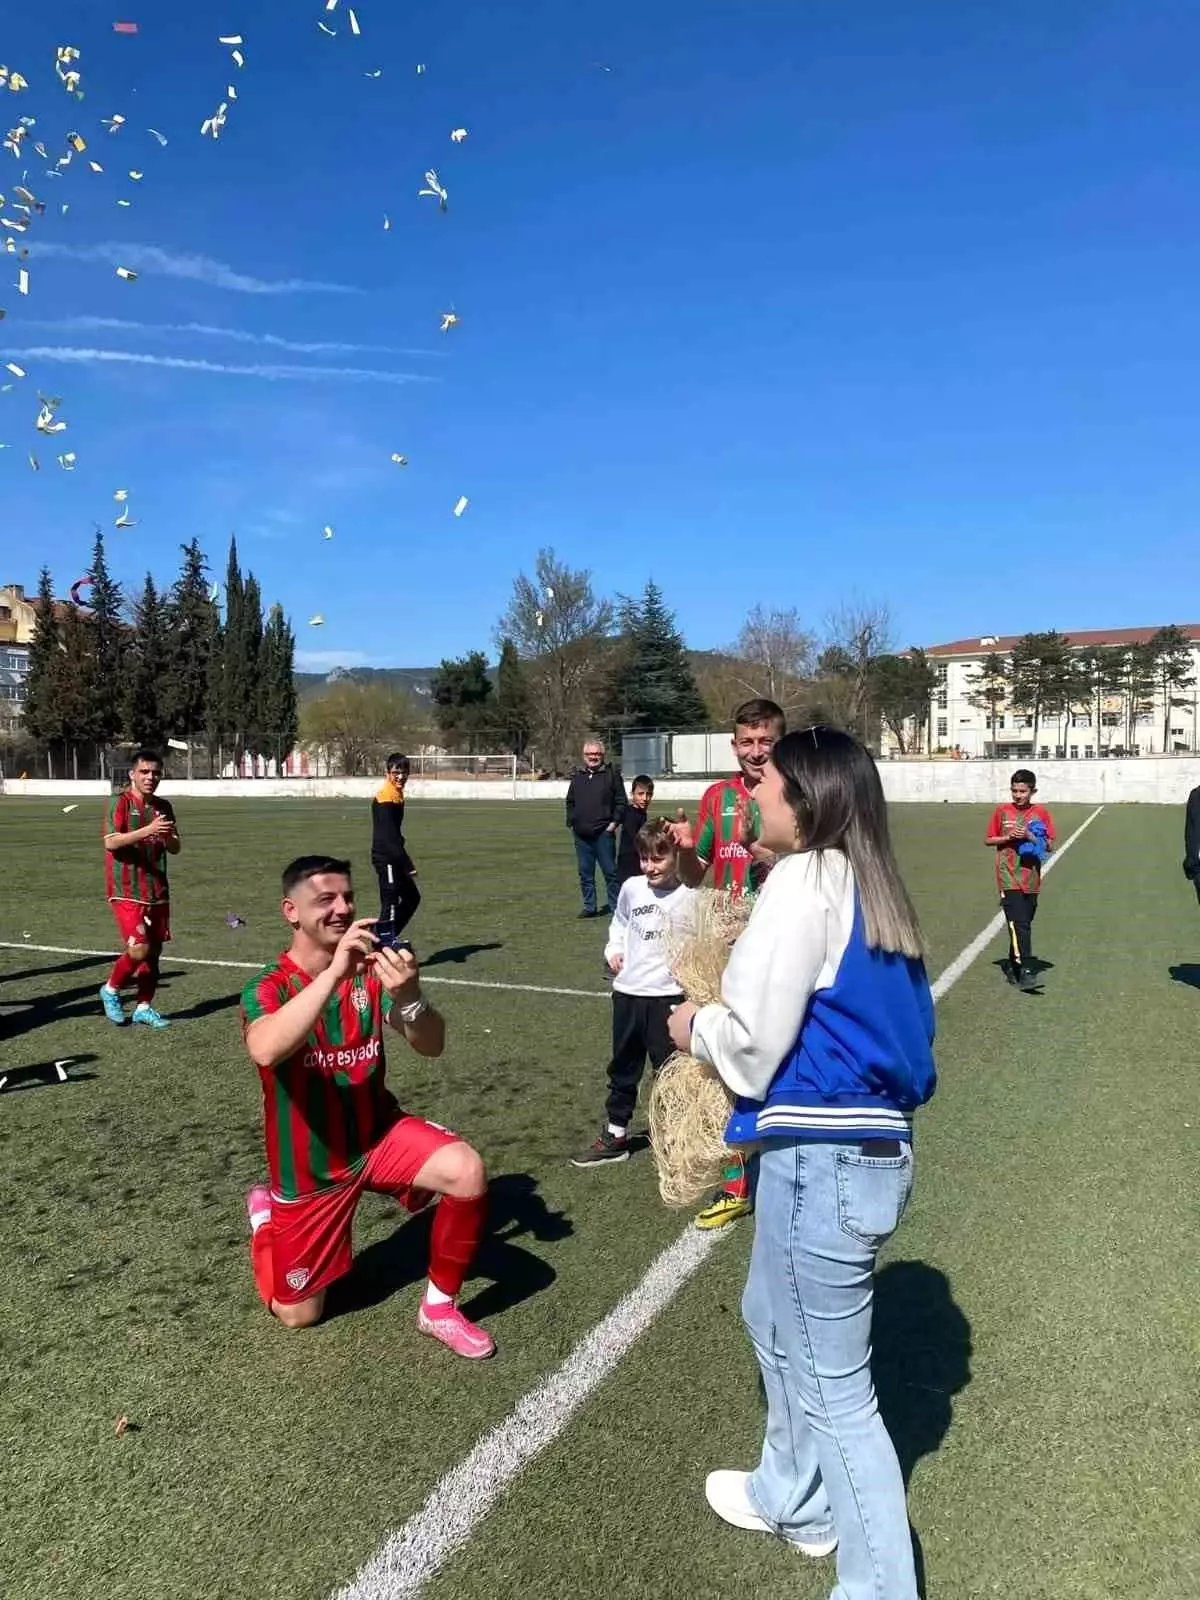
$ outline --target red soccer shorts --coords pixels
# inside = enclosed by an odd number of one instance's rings
[[[255,1234],[255,1246],[260,1248],[263,1234],[270,1248],[274,1300],[282,1304],[294,1304],[318,1294],[349,1271],[352,1263],[352,1222],[361,1194],[365,1191],[390,1195],[413,1214],[428,1204],[429,1192],[414,1188],[414,1180],[428,1160],[443,1147],[461,1141],[458,1135],[416,1116],[402,1115],[371,1149],[362,1169],[354,1178],[331,1189],[290,1201],[272,1197],[271,1219]]]
[[[169,901],[149,905],[127,900],[114,900],[109,902],[123,942],[126,946],[130,941],[160,946],[171,939]]]

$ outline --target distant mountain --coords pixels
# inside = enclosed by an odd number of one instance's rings
[[[317,695],[329,685],[341,679],[348,679],[361,683],[379,684],[404,690],[416,699],[428,701],[431,696],[431,682],[439,668],[432,667],[394,667],[376,668],[366,667],[334,668],[329,673],[296,672],[294,676],[298,697],[303,700]]]

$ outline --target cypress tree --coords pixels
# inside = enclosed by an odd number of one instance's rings
[[[239,770],[241,750],[239,721],[245,699],[237,653],[242,624],[244,587],[237,556],[236,540],[231,537],[226,573],[224,621],[218,623],[209,670],[208,713],[210,764],[214,747],[218,754],[218,772],[223,765],[225,753],[231,751]]]
[[[500,642],[500,652],[497,669],[494,717],[497,728],[505,740],[507,748],[517,755],[523,755],[528,747],[530,728],[530,710],[529,691],[525,669],[513,640],[505,636]]]
[[[124,663],[128,642],[128,630],[121,616],[123,600],[121,587],[108,572],[102,531],[97,530],[92,557],[89,599],[91,614],[87,621],[89,642],[87,679],[89,708],[88,718],[90,737],[97,742],[101,777],[108,776],[108,749],[121,732]]]
[[[73,603],[66,607],[61,627],[61,647],[55,660],[51,682],[53,699],[62,727],[62,735],[69,750],[73,778],[78,778],[78,753],[80,744],[93,742],[96,738],[94,716],[96,703],[94,692],[94,635],[91,623]]]
[[[241,611],[241,627],[237,642],[237,672],[240,748],[257,755],[263,752],[263,732],[264,690],[261,678],[263,643],[263,618],[260,585],[251,572],[246,578]]]
[[[62,642],[53,593],[51,573],[47,566],[43,566],[39,578],[35,628],[30,646],[24,715],[24,724],[31,738],[46,747],[48,777],[54,778],[52,744],[65,736],[60,706],[57,701],[55,679]]]
[[[294,679],[294,636],[280,605],[275,603],[271,608],[262,641],[260,656],[260,715],[261,753],[275,761],[277,775],[282,775],[284,761],[294,747],[298,729],[298,710]]]
[[[124,723],[127,736],[135,744],[145,744],[161,749],[169,733],[167,682],[168,648],[166,608],[151,575],[147,573],[141,596],[135,604],[135,624],[125,675]]]
[[[182,548],[181,570],[171,590],[167,609],[166,716],[168,731],[187,740],[187,776],[193,776],[192,740],[208,729],[209,672],[218,638],[219,616],[214,602],[209,598],[208,565],[196,538]]]

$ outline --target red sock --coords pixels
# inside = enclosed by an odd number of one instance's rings
[[[157,959],[145,960],[137,969],[136,1001],[140,1005],[150,1005],[155,997],[158,979],[158,966]]]
[[[750,1191],[749,1177],[744,1162],[735,1158],[724,1170],[723,1194],[741,1200],[748,1200]]]
[[[256,1287],[265,1304],[270,1308],[273,1300],[273,1272],[271,1224],[269,1220],[258,1227],[252,1235],[250,1243],[252,1266]]]
[[[429,1278],[436,1288],[453,1297],[460,1292],[481,1236],[488,1209],[488,1197],[486,1193],[465,1199],[443,1194],[435,1210],[431,1233]]]
[[[126,953],[118,957],[113,966],[108,981],[108,986],[114,990],[119,991],[130,983],[138,969],[138,964]]]

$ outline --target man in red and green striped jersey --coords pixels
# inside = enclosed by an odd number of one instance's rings
[[[1032,964],[1032,925],[1037,909],[1042,876],[1041,855],[1032,825],[1040,824],[1041,844],[1048,853],[1055,844],[1055,829],[1049,810],[1035,802],[1036,778],[1031,770],[1022,768],[1013,773],[1010,783],[1011,804],[1001,803],[990,818],[984,842],[995,849],[996,881],[1008,929],[1010,955],[1003,967],[1008,980],[1026,992],[1034,992],[1041,982]]]
[[[180,838],[172,804],[156,794],[164,772],[159,753],[142,747],[133,754],[128,786],[112,798],[107,812],[104,836],[107,894],[124,946],[99,994],[107,1018],[120,1026],[127,1021],[120,991],[132,981],[136,983],[136,1001],[131,1022],[161,1028],[169,1023],[154,1007],[162,945],[170,939],[170,903],[166,856],[180,853]]]
[[[708,786],[701,799],[694,828],[681,813],[675,829],[681,880],[693,888],[700,885],[711,866],[715,889],[736,896],[753,894],[762,884],[776,857],[758,843],[758,808],[754,797],[774,745],[785,731],[784,712],[775,702],[760,698],[746,702],[734,711],[732,746],[739,768],[738,774]],[[731,1151],[721,1190],[697,1216],[696,1226],[706,1230],[721,1227],[752,1211],[749,1175],[742,1157]]]
[[[262,1083],[269,1186],[257,1185],[247,1194],[253,1271],[260,1296],[285,1327],[306,1327],[321,1320],[328,1290],[352,1265],[351,1227],[363,1191],[387,1194],[413,1213],[440,1196],[432,1224],[428,1282],[418,1315],[418,1328],[461,1355],[476,1360],[493,1354],[492,1338],[455,1305],[487,1219],[487,1182],[482,1160],[458,1135],[402,1110],[385,1084],[384,1023],[421,1056],[438,1057],[444,1049],[445,1021],[421,994],[419,969],[410,947],[385,948],[371,935],[375,918],[356,919],[349,862],[320,855],[293,860],[283,873],[283,914],[294,931],[290,946],[242,991],[243,1036]]]

